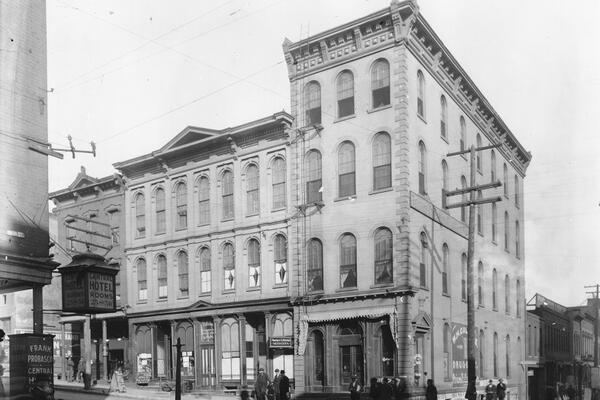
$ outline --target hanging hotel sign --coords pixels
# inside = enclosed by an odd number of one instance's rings
[[[270,337],[269,340],[269,347],[272,348],[282,348],[293,349],[293,338],[291,337]]]
[[[103,257],[92,253],[76,254],[71,263],[59,268],[62,278],[62,303],[64,312],[91,313],[114,312],[116,309],[116,300],[115,283],[116,275],[119,271],[118,267],[109,266]]]

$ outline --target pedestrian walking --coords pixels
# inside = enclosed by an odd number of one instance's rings
[[[377,400],[379,397],[379,384],[376,377],[373,377],[370,379],[370,383],[369,396],[371,400]]]
[[[85,366],[85,359],[82,357],[81,357],[78,362],[77,367],[77,382],[81,382],[84,380]]]
[[[265,374],[264,368],[260,367],[255,383],[254,388],[257,400],[266,400],[267,388],[270,384],[270,380],[266,373]]]
[[[437,400],[437,394],[438,396],[437,390],[432,379],[428,379],[427,381],[426,392],[426,400]]]
[[[496,388],[491,379],[490,379],[487,386],[486,385],[485,392],[486,396],[486,400],[494,400],[494,398],[496,394]]]
[[[392,386],[389,379],[386,377],[384,377],[382,383],[379,385],[378,390],[378,400],[392,400],[393,390]]]
[[[350,398],[352,400],[360,400],[360,396],[362,389],[362,388],[358,380],[358,379],[357,375],[352,375],[351,380],[352,378],[352,380],[349,386]]]
[[[394,379],[395,383],[394,388],[394,399],[397,400],[405,400],[409,398],[408,388],[407,386],[406,377],[400,377]]]
[[[290,389],[290,385],[289,378],[285,375],[285,371],[281,369],[280,374],[280,380],[279,384],[280,398],[282,400],[287,400],[291,398]]]
[[[75,366],[71,356],[67,356],[66,367],[66,374],[65,379],[66,377],[67,382],[72,382],[74,379],[74,368]]]
[[[496,395],[498,400],[504,400],[506,396],[506,392],[507,388],[502,378],[500,378],[498,383],[496,387]]]
[[[272,387],[274,400],[280,400],[280,392],[279,385],[281,378],[279,369],[275,369],[274,374],[273,382],[272,383]]]

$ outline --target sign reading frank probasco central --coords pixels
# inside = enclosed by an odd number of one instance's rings
[[[10,357],[10,391],[11,395],[25,394],[29,392],[30,387],[37,382],[46,381],[53,384],[53,368],[54,364],[53,353],[53,335],[37,334],[16,334],[10,336],[10,343],[9,347]]]

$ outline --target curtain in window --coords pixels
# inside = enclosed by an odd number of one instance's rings
[[[378,284],[393,283],[393,254],[392,235],[391,231],[386,228],[381,228],[376,231],[374,238],[375,256],[375,283]]]
[[[390,78],[389,63],[385,60],[378,60],[372,65],[371,76],[372,100],[372,107],[375,108],[382,107],[390,104]]]
[[[254,239],[250,239],[248,243],[248,269],[249,287],[256,287],[260,286],[261,282],[261,273],[260,250],[260,245],[258,241]]]
[[[235,261],[233,245],[230,243],[226,243],[223,248],[223,259],[224,281],[224,290],[231,290],[235,289]]]
[[[274,262],[275,284],[286,284],[288,280],[287,265],[287,242],[286,238],[282,235],[277,234],[274,239]]]
[[[349,288],[357,286],[356,254],[356,238],[351,234],[344,234],[340,241],[340,286],[343,288]]]

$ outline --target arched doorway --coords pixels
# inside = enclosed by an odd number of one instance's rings
[[[307,369],[307,385],[314,390],[321,390],[326,385],[325,360],[325,343],[324,336],[321,330],[315,329],[310,334],[309,341],[309,345],[307,348],[307,360],[310,360],[310,364]]]
[[[351,321],[340,324],[338,334],[338,340],[340,363],[340,383],[342,387],[346,387],[350,384],[352,375],[357,375],[360,381],[364,382],[363,369],[363,346],[362,329],[356,321]]]

